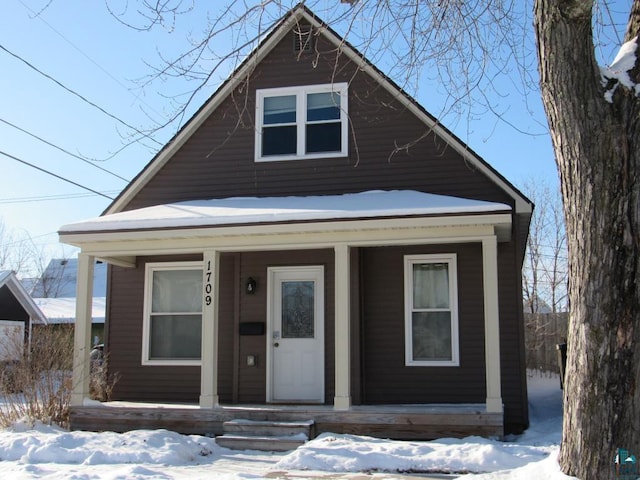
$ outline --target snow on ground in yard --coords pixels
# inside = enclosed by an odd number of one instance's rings
[[[113,433],[69,432],[53,427],[38,425],[32,428],[25,423],[18,423],[10,429],[0,430],[0,478],[15,479],[133,480],[164,479],[227,479],[231,480],[269,478],[382,479],[401,478],[403,473],[453,473],[467,480],[544,479],[557,480],[570,478],[560,473],[557,461],[558,446],[561,436],[561,393],[557,377],[529,376],[529,386],[531,427],[524,434],[502,442],[476,437],[460,439],[441,439],[430,442],[401,442],[349,435],[323,434],[289,454],[273,454],[257,452],[238,452],[218,447],[213,439],[200,436],[187,436],[164,430],[150,431],[134,431],[122,434]]]

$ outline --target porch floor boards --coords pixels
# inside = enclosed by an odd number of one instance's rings
[[[486,413],[484,404],[410,405],[358,405],[344,411],[336,410],[330,405],[224,405],[211,409],[201,408],[197,405],[159,404],[124,402],[109,402],[100,404],[71,407],[71,430],[78,430],[123,432],[138,429],[157,429],[162,428],[185,434],[197,434],[211,436],[222,436],[224,422],[240,419],[255,421],[315,421],[315,435],[326,432],[366,435],[375,437],[411,440],[427,440],[445,437],[462,437],[472,435],[501,438],[503,434],[503,415],[499,413]]]

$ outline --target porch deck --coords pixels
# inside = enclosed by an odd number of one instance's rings
[[[122,432],[137,429],[167,429],[181,433],[217,436],[223,433],[223,422],[238,419],[261,421],[302,421],[311,420],[315,422],[312,437],[324,432],[343,433],[407,440],[427,440],[445,437],[462,437],[472,435],[501,438],[503,434],[503,413],[487,413],[485,404],[409,405],[359,405],[343,411],[334,409],[332,405],[223,405],[213,409],[205,409],[195,405],[157,404],[122,402],[108,402],[100,404],[71,407],[71,430],[78,430]]]

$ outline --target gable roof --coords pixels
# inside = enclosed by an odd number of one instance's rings
[[[36,298],[76,298],[78,267],[78,262],[77,258],[53,258],[49,263],[40,278],[35,279],[35,282],[30,292],[31,297]],[[106,264],[97,261],[94,266],[93,291],[93,297],[102,297],[106,296],[106,279],[107,271]]]
[[[141,191],[144,187],[198,129],[204,122],[252,70],[290,31],[295,25],[301,22],[308,23],[351,60],[387,90],[430,129],[461,155],[469,164],[473,165],[513,199],[516,213],[531,214],[533,204],[515,187],[457,137],[440,123],[401,88],[371,63],[359,52],[322,21],[303,4],[299,4],[282,17],[255,49],[214,93],[209,99],[156,155],[116,198],[103,213],[103,215],[122,212],[137,193]]]
[[[0,271],[0,288],[1,288],[6,286],[16,299],[26,311],[32,320],[45,324],[47,323],[46,317],[36,304],[18,279],[13,271]]]

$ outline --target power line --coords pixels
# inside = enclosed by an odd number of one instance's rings
[[[29,62],[17,54],[12,52],[2,45],[0,45],[0,49],[26,65],[30,68],[59,86],[66,91],[80,99],[84,102],[99,110],[104,114],[120,123],[130,129],[161,146],[163,144],[147,133],[143,132],[96,104],[77,92],[63,84],[55,78],[39,69]]]
[[[91,166],[109,174],[128,183],[129,180],[121,176],[90,161],[65,149],[46,140],[33,133],[26,130],[4,119],[0,118],[0,122],[1,122],[30,136],[62,152],[86,163]]]
[[[158,115],[161,116],[161,114],[149,104],[142,99],[140,95],[135,94],[121,81],[105,68],[98,63],[62,33],[44,19],[40,12],[35,11],[22,0],[18,0],[23,6],[26,9],[35,17],[36,17],[46,25],[50,29],[60,37],[74,49],[78,52],[126,91],[133,96],[135,100],[141,103]]]
[[[96,195],[92,193],[78,193],[74,194],[70,193],[68,194],[63,194],[43,196],[24,197],[4,198],[0,198],[0,204],[34,203],[39,202],[58,200],[63,200],[80,198],[84,198]],[[103,192],[103,193],[108,194],[116,194],[120,191],[116,190],[112,190]]]
[[[5,152],[0,150],[0,154],[40,171],[50,175],[61,180],[98,195],[106,198],[110,200],[114,199],[102,193],[80,184],[61,176],[42,168],[28,162]]]

